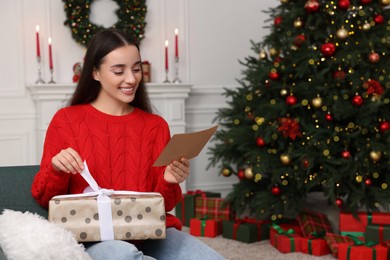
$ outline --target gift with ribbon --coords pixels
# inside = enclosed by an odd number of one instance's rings
[[[324,233],[324,234],[328,232],[332,233],[333,231],[331,225],[331,224],[328,218],[325,214],[317,212],[305,210],[298,215],[297,220],[300,226],[302,233],[303,237],[307,237],[312,235],[314,233],[318,234],[320,233]]]
[[[354,215],[352,213],[342,212],[340,214],[339,229],[341,235],[352,235],[361,238],[363,241],[367,225],[375,224],[390,225],[390,213],[378,212],[371,212],[373,213],[365,212],[359,212]]]
[[[248,243],[264,240],[269,238],[269,226],[270,222],[267,220],[259,220],[247,217],[241,219],[231,220],[224,220],[222,226],[222,234],[224,238],[226,238]]]
[[[195,198],[200,196],[205,197],[209,197],[220,198],[221,194],[216,192],[212,192],[199,190],[194,190],[196,191],[189,191],[185,194],[182,195],[182,198],[180,202],[176,205],[175,210],[175,214],[181,221],[184,226],[190,226],[190,219],[195,218]]]
[[[198,236],[214,238],[222,233],[222,220],[204,218],[202,219],[192,218],[190,221],[190,234],[194,236]]]
[[[332,254],[336,257],[338,257],[338,254],[339,244],[344,243],[349,243],[353,242],[353,239],[351,237],[347,236],[345,236],[333,233],[326,233],[325,237],[325,241],[326,241]]]
[[[301,239],[302,237],[301,230],[298,224],[280,224],[272,223],[270,230],[270,243],[279,251],[283,253],[301,252]]]
[[[319,256],[330,254],[330,250],[325,238],[326,233],[325,232],[321,232],[317,233],[318,232],[313,232],[310,236],[301,238],[301,252],[304,253],[312,255]]]
[[[229,204],[225,202],[223,198],[207,197],[201,196],[195,198],[195,218],[202,218],[207,217],[210,219],[212,219],[229,220],[233,219],[233,213],[231,209]]]
[[[341,260],[387,260],[388,252],[388,248],[382,245],[376,243],[372,241],[363,242],[359,238],[352,236],[348,236],[354,241],[347,243],[340,243],[338,246],[338,259]]]
[[[81,194],[61,195],[53,197],[49,203],[49,212],[48,219],[52,222],[57,223],[67,229],[74,233],[76,240],[83,242],[115,240],[133,240],[156,239],[164,239],[166,236],[166,225],[165,220],[166,216],[164,203],[164,199],[160,193],[152,192],[117,191],[100,188],[89,172],[87,164],[84,161],[84,169],[81,175],[87,182],[94,191]]]
[[[382,243],[388,240],[390,240],[390,225],[372,224],[370,224],[366,226],[365,239],[368,241],[372,241],[378,243]]]

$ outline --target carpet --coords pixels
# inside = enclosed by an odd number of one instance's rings
[[[285,254],[281,253],[270,244],[269,240],[265,240],[253,243],[244,243],[242,242],[224,238],[221,235],[214,238],[198,237],[197,238],[216,250],[218,252],[227,259],[232,260],[240,260],[244,259],[253,260],[284,260],[288,259],[295,260],[335,260],[336,258],[331,254],[319,257],[301,253],[291,253]],[[183,227],[183,231],[189,233],[189,227]]]

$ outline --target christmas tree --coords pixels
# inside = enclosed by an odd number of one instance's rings
[[[242,79],[238,80],[240,86],[235,89],[225,89],[228,107],[218,110],[216,120],[221,126],[214,137],[214,144],[210,149],[210,165],[221,169],[221,175],[226,176],[236,175],[239,179],[226,199],[239,214],[248,209],[259,218],[269,218],[273,220],[285,217],[294,217],[304,206],[310,192],[322,192],[330,204],[351,212],[359,210],[378,211],[381,207],[387,209],[390,201],[390,78],[389,74],[390,24],[389,0],[282,0],[280,5],[265,12],[269,14],[272,25],[268,26],[270,33],[259,43],[252,42],[253,55],[239,62],[245,67]]]

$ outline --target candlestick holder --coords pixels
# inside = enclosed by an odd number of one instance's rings
[[[167,68],[165,71],[166,76],[164,81],[162,82],[165,83],[170,83],[170,82],[168,78],[168,74],[169,70]]]
[[[51,78],[49,82],[47,83],[51,84],[55,84],[56,83],[53,79],[53,70],[51,67],[50,72]]]
[[[179,77],[179,58],[177,57],[175,57],[175,77],[173,83],[178,84],[182,82]]]
[[[35,82],[35,84],[43,84],[46,82],[42,79],[41,72],[41,60],[40,56],[37,56],[37,64],[38,74],[38,78]]]

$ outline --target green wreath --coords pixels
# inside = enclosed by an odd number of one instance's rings
[[[94,0],[62,0],[65,4],[64,9],[66,14],[66,18],[64,24],[69,26],[71,30],[72,36],[76,41],[86,47],[92,36],[104,28],[105,27],[93,23],[89,21],[90,11],[90,7],[93,1]],[[147,8],[145,4],[146,0],[113,0],[120,6],[116,13],[118,20],[111,28],[121,29],[134,36],[139,39],[139,43],[144,37],[144,31],[146,24],[145,19]]]

